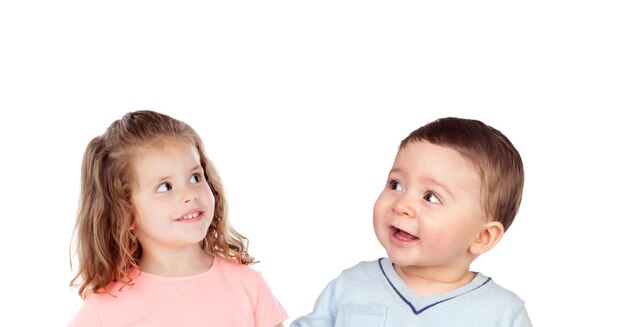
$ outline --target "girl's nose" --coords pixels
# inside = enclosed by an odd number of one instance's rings
[[[183,200],[184,203],[188,203],[197,199],[198,197],[197,193],[191,188],[188,188],[188,189],[185,194]]]

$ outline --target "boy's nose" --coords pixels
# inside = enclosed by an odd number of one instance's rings
[[[396,214],[409,217],[410,218],[414,218],[416,214],[415,208],[413,206],[411,202],[407,197],[407,195],[405,195],[401,197],[394,203],[393,210]]]

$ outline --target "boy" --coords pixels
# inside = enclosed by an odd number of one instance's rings
[[[430,123],[414,131],[402,141],[386,185],[374,206],[374,227],[377,238],[386,250],[388,257],[369,262],[363,262],[345,271],[327,286],[318,299],[313,312],[294,321],[291,327],[326,326],[532,326],[522,300],[513,293],[497,285],[491,278],[468,270],[472,261],[495,246],[513,221],[521,201],[524,177],[521,157],[509,140],[497,130],[479,121],[456,118],[443,118]]]

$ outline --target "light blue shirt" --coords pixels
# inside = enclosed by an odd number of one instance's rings
[[[490,278],[478,273],[471,282],[455,290],[427,297],[420,297],[399,277],[388,258],[382,258],[376,261],[362,262],[351,268],[346,270],[337,278],[329,283],[316,302],[313,312],[292,322],[290,327],[322,327],[339,326],[343,327],[356,326],[360,327],[379,326],[418,326],[509,327],[531,327],[532,325],[522,300],[515,294],[499,286]]]

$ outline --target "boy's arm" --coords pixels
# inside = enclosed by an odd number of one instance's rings
[[[318,298],[312,312],[293,321],[290,325],[290,327],[327,327],[334,326],[337,308],[336,303],[334,303],[336,288],[336,280],[335,280],[328,284]]]
[[[532,327],[532,323],[531,322],[525,306],[522,305],[515,316],[514,315],[513,320],[511,323],[511,327]]]

